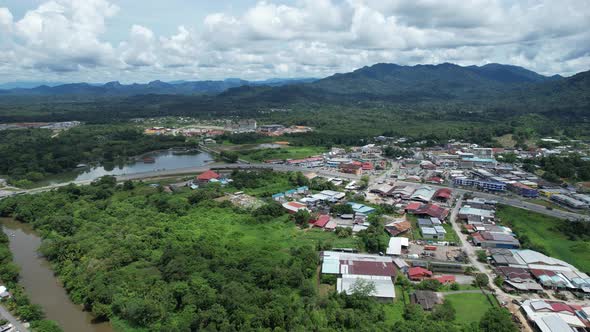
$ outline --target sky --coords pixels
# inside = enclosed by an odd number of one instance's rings
[[[323,77],[382,62],[406,65],[452,62],[462,65],[482,65],[488,63],[501,63],[521,66],[546,75],[560,74],[567,76],[590,69],[590,0],[281,0],[24,0],[0,0],[0,82],[29,81],[88,82],[147,82],[153,80],[197,80],[235,78],[254,80],[281,77]]]

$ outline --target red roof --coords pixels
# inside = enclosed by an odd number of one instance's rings
[[[575,313],[574,309],[572,308],[568,305],[564,303],[556,302],[550,304],[553,311],[558,312],[567,311],[571,313]]]
[[[448,199],[450,198],[452,194],[450,189],[446,188],[441,188],[435,192],[434,197]]]
[[[365,170],[372,170],[373,168],[373,164],[370,162],[363,162],[362,165],[362,169]]]
[[[198,176],[197,175],[197,180],[204,181],[208,181],[212,179],[217,179],[221,176],[219,174],[211,170],[208,170]]]
[[[550,270],[534,269],[530,269],[530,272],[537,278],[538,278],[543,275],[545,275],[549,277],[555,276],[556,274],[555,272]]]
[[[456,282],[456,280],[455,276],[449,275],[444,275],[442,276],[434,277],[431,279],[437,280],[442,283],[444,284],[447,283],[452,283]]]
[[[388,276],[396,276],[396,270],[392,262],[383,262],[361,261],[357,261],[351,262],[347,260],[342,260],[340,263],[344,265],[348,265],[348,274],[363,275]]]
[[[358,161],[352,161],[351,164],[357,166],[362,166],[362,162]]]
[[[408,270],[408,274],[410,278],[421,277],[430,277],[432,276],[432,272],[428,270],[421,267],[413,267]]]
[[[418,202],[412,202],[408,204],[405,209],[408,211],[414,211],[419,209],[422,205],[422,203]]]
[[[317,227],[321,227],[322,228],[326,226],[326,225],[330,220],[330,216],[328,215],[320,215],[317,219],[313,224]]]
[[[434,177],[429,178],[428,181],[430,182],[437,183],[441,183],[445,181],[442,178],[434,176]]]

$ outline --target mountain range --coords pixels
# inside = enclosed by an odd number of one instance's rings
[[[287,79],[274,78],[262,81],[249,81],[238,79],[227,79],[220,81],[183,81],[165,82],[158,80],[143,84],[134,83],[126,85],[115,81],[104,84],[79,83],[61,84],[44,84],[33,87],[29,87],[35,84],[34,82],[12,83],[6,83],[5,86],[18,86],[20,87],[5,89],[0,89],[0,96],[4,95],[17,96],[21,95],[36,96],[70,96],[75,95],[98,96],[129,96],[149,94],[186,95],[213,94],[220,93],[234,87],[247,86],[279,86],[293,84],[313,82],[315,78]]]
[[[313,103],[351,104],[365,102],[408,103],[440,101],[478,102],[496,106],[504,104],[523,105],[530,109],[539,105],[544,108],[569,106],[580,109],[590,105],[590,71],[580,73],[571,77],[545,76],[518,66],[498,64],[489,64],[481,66],[461,66],[449,63],[434,65],[403,66],[394,64],[379,63],[371,66],[367,66],[348,73],[337,74],[321,79],[274,79],[263,81],[247,81],[239,79],[228,79],[221,81],[182,81],[170,82],[154,81],[147,84],[135,84],[125,85],[115,82],[98,85],[83,83],[58,85],[51,87],[45,85],[30,89],[19,88],[0,91],[0,96],[68,96],[97,97],[106,96],[139,97],[147,95],[160,96],[158,100],[185,102],[180,96],[195,97],[206,96],[197,103],[221,102],[242,105]]]

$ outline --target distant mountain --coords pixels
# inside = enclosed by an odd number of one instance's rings
[[[304,100],[316,102],[356,102],[363,101],[414,102],[438,100],[473,100],[493,98],[515,91],[523,91],[544,83],[559,82],[565,79],[560,76],[547,77],[521,67],[498,64],[490,64],[482,66],[462,66],[451,64],[403,66],[395,64],[380,63],[358,69],[349,73],[338,74],[306,84],[284,86],[271,89],[265,88],[244,88],[230,89],[223,93],[223,97],[263,100],[274,102],[280,98],[287,103]]]
[[[38,81],[15,81],[17,82],[12,82],[0,83],[0,89],[12,89],[21,88],[28,89],[36,87],[43,85],[52,86],[62,85],[66,83],[62,82],[48,82],[42,81],[44,82]]]
[[[0,95],[13,96],[25,95],[40,96],[68,96],[77,95],[100,96],[129,96],[151,94],[187,95],[210,94],[217,94],[232,88],[243,86],[279,86],[311,82],[315,80],[311,78],[305,78],[301,79],[272,79],[264,81],[247,81],[239,79],[228,79],[221,81],[185,81],[165,82],[157,80],[144,84],[133,84],[125,85],[116,81],[103,84],[78,83],[55,85],[48,85],[46,84],[30,88],[19,87],[0,90]]]

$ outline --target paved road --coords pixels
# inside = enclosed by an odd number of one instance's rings
[[[21,332],[27,332],[30,330],[26,328],[25,328],[23,324],[19,321],[2,305],[0,305],[0,315],[5,319],[9,321],[16,329],[17,330]]]
[[[472,246],[467,239],[467,235],[462,233],[458,222],[457,221],[457,216],[463,202],[463,196],[461,195],[451,213],[450,219],[449,220],[454,230],[458,235],[461,241],[462,248],[466,253],[470,261],[479,272],[487,275],[490,281],[488,285],[496,297],[501,303],[505,303],[507,309],[519,319],[522,323],[521,328],[522,331],[533,332],[528,324],[526,319],[520,311],[520,307],[511,302],[514,298],[521,300],[519,297],[510,295],[506,293],[500,288],[493,283],[494,274],[487,264],[477,261],[476,247]]]
[[[360,180],[360,176],[342,173],[335,171],[322,168],[308,168],[284,165],[262,164],[245,164],[241,163],[235,164],[214,163],[204,166],[177,169],[153,171],[128,175],[123,175],[117,176],[117,181],[135,180],[158,177],[199,173],[209,169],[229,170],[236,169],[271,169],[277,171],[291,171],[314,172],[321,176],[343,178],[349,180]],[[551,216],[563,219],[577,219],[590,220],[589,216],[556,209],[548,210],[545,206],[525,201],[523,199],[507,197],[499,195],[444,186],[428,184],[434,188],[450,188],[458,194],[462,194],[470,192],[480,197],[496,201],[503,204],[521,208]],[[87,184],[92,181],[76,181],[58,184],[46,187],[22,191],[19,193],[36,193],[50,190],[73,183],[76,184]],[[392,170],[389,170],[374,178],[373,181],[379,181],[387,178]],[[396,181],[397,184],[416,185],[416,182]]]
[[[501,204],[513,206],[562,219],[577,219],[590,220],[590,216],[556,209],[550,210],[545,207],[545,206],[525,201],[524,199],[508,197],[505,196],[476,191],[453,187],[428,184],[430,186],[434,188],[449,188],[459,194],[472,193],[476,196],[490,200],[494,200]],[[417,185],[417,182],[396,181],[397,184],[412,185]]]

